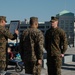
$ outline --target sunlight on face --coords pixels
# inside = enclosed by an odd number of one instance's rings
[[[0,23],[1,26],[5,26],[6,25],[6,21],[5,20],[1,20]]]
[[[52,28],[56,28],[58,25],[58,21],[52,21],[51,24]]]
[[[5,26],[6,25],[6,21],[3,20],[3,25]]]

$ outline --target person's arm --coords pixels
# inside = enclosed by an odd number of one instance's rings
[[[67,39],[67,38],[66,34],[63,30],[61,34],[61,40],[62,44],[61,47],[62,45],[61,50],[61,56],[63,57],[65,52],[66,52],[68,44]]]
[[[10,59],[13,59],[14,57],[14,56],[13,52],[10,52]]]
[[[45,37],[45,49],[47,52],[48,46],[48,40],[49,42],[48,37],[49,37],[47,33],[47,32],[46,30]]]
[[[37,56],[36,54],[38,62],[37,64],[42,64],[43,54],[44,42],[44,37],[42,32],[39,32],[39,33],[37,37],[38,41],[37,39],[37,54],[36,52]]]
[[[15,32],[16,33],[12,34],[11,35],[10,31],[4,28],[2,28],[2,32],[1,30],[2,34],[4,34],[4,36],[12,40],[17,39],[17,37],[18,31],[16,29]]]

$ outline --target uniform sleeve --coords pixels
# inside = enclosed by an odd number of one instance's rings
[[[48,48],[47,45],[48,47],[48,40],[49,42],[47,32],[46,30],[45,37],[45,48],[46,52]]]
[[[23,48],[24,40],[27,34],[28,34],[28,30],[26,30],[28,29],[24,30],[20,37],[20,47],[22,51]]]
[[[61,38],[61,42],[62,44],[61,47],[62,45],[61,49],[61,53],[64,54],[66,52],[68,44],[66,33],[63,31],[62,30],[61,37],[60,35]]]
[[[36,55],[37,59],[42,59],[43,58],[43,54],[44,44],[44,37],[42,32],[41,31],[38,33],[37,40],[38,40],[37,43],[37,57]]]
[[[19,51],[21,55],[22,60],[24,60],[24,39],[26,36],[27,32],[28,31],[24,30],[20,37],[20,46]]]
[[[4,36],[12,40],[16,39],[17,37],[17,35],[15,34],[11,34],[10,31],[4,28],[3,27],[1,32],[5,35]]]

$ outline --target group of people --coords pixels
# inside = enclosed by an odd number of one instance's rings
[[[22,61],[24,62],[25,68],[25,75],[41,75],[42,64],[43,56],[43,48],[44,50],[44,47],[47,52],[47,63],[48,71],[48,75],[61,75],[61,69],[62,61],[62,57],[64,57],[64,54],[67,49],[67,39],[65,31],[58,27],[58,18],[53,16],[52,16],[50,21],[51,25],[51,26],[46,32],[44,37],[44,35],[42,31],[38,29],[38,18],[36,17],[30,17],[30,27],[24,30],[20,37],[20,43],[19,48],[20,46],[19,50],[20,49],[19,51],[21,55]],[[18,30],[15,30],[15,33],[12,35],[9,30],[8,31],[5,27],[6,21],[6,17],[4,16],[0,16],[0,74],[4,73],[5,72],[6,62],[6,46],[7,40],[8,38],[13,40],[16,39],[18,34],[19,34]]]

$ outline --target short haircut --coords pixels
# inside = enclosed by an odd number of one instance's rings
[[[53,16],[52,15],[50,22],[54,21],[58,21],[58,18]]]
[[[3,20],[6,22],[7,22],[6,19],[6,17],[4,16],[0,16],[0,23],[2,19]]]
[[[36,17],[30,17],[30,25],[33,25],[34,22],[38,22],[38,18]]]

